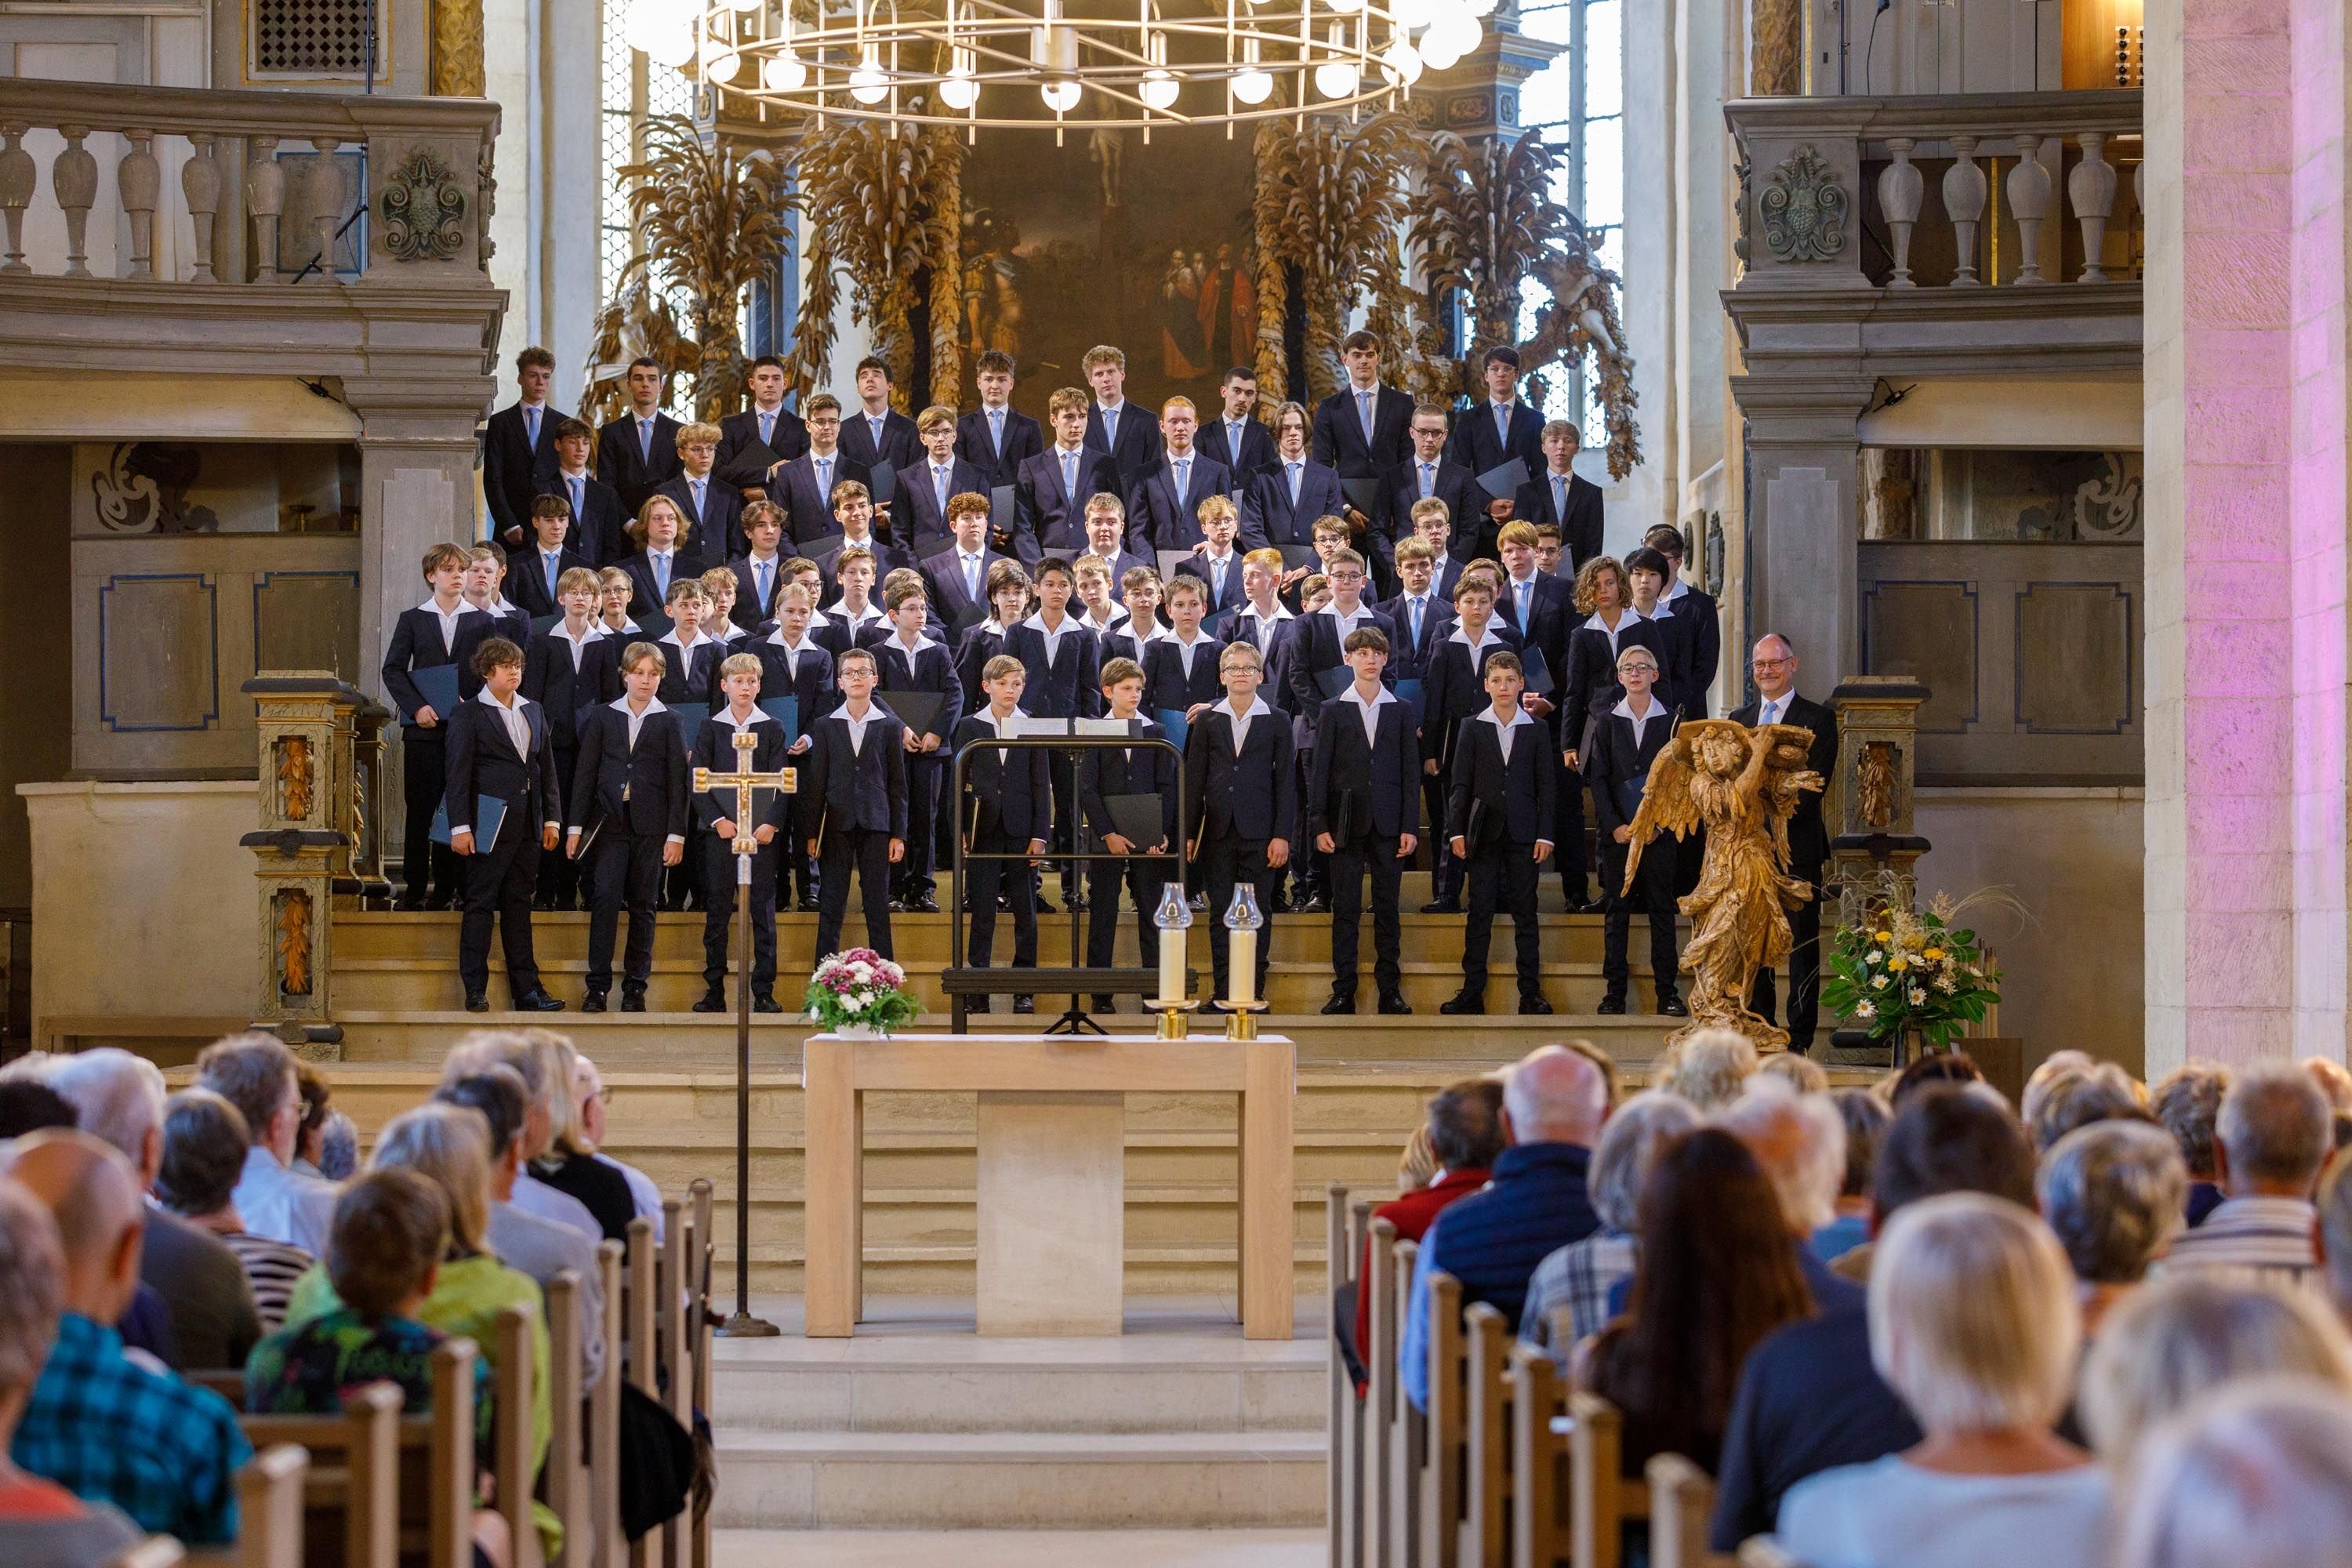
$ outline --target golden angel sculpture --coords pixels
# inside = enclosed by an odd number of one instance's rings
[[[1785,1047],[1789,1035],[1749,1009],[1747,1002],[1759,969],[1787,966],[1793,942],[1788,912],[1815,895],[1808,881],[1788,875],[1787,824],[1801,793],[1823,789],[1822,777],[1806,767],[1811,731],[1789,724],[1750,729],[1726,719],[1685,721],[1653,763],[1632,832],[1624,890],[1630,890],[1646,843],[1658,832],[1671,832],[1678,841],[1703,826],[1706,845],[1698,885],[1678,906],[1693,923],[1694,935],[1683,952],[1683,965],[1695,978],[1687,998],[1692,1017],[1673,1040],[1703,1027],[1727,1027],[1748,1035],[1761,1050]]]

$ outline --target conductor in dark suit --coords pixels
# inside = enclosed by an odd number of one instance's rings
[[[545,348],[531,345],[519,354],[516,364],[520,395],[518,403],[493,414],[487,423],[483,450],[483,487],[491,521],[491,535],[511,551],[529,543],[530,502],[545,481],[554,477],[559,468],[555,444],[558,426],[568,417],[548,402],[555,361]]]
[[[625,512],[634,518],[658,487],[683,468],[676,441],[681,424],[660,410],[664,374],[658,362],[647,356],[632,361],[625,375],[631,407],[601,427],[598,438],[597,476],[618,491]]]
[[[889,406],[891,374],[886,360],[869,354],[856,366],[856,382],[861,406],[845,412],[840,437],[843,452],[867,470],[886,466],[894,471],[917,460],[921,449],[915,421]]]
[[[1597,716],[1582,762],[1582,777],[1594,797],[1601,883],[1607,912],[1604,923],[1604,995],[1598,1011],[1622,1015],[1628,1007],[1630,915],[1638,909],[1648,920],[1652,975],[1662,1016],[1687,1016],[1677,988],[1674,839],[1663,830],[1650,837],[1631,889],[1624,887],[1634,822],[1653,763],[1674,737],[1675,715],[1654,691],[1660,668],[1653,649],[1630,643],[1620,651],[1615,668],[1624,694],[1607,713]]]
[[[782,405],[785,391],[785,371],[782,358],[769,353],[754,360],[747,380],[754,406],[719,420],[721,435],[714,469],[720,479],[740,490],[757,490],[765,496],[775,470],[810,447],[806,424],[797,415]]]
[[[1580,447],[1580,436],[1573,423],[1556,419],[1543,425],[1541,438],[1543,462],[1533,469],[1531,483],[1519,488],[1514,516],[1540,525],[1549,523],[1559,527],[1562,546],[1575,572],[1601,552],[1603,538],[1603,504],[1600,488],[1572,472],[1571,465]]]
[[[1126,359],[1123,351],[1112,345],[1097,345],[1085,353],[1081,364],[1095,396],[1088,407],[1085,444],[1089,449],[1108,455],[1118,474],[1113,488],[1123,497],[1159,458],[1164,443],[1158,417],[1125,396]]]
[[[1315,407],[1312,425],[1312,453],[1315,460],[1335,469],[1344,479],[1383,476],[1406,459],[1412,448],[1408,431],[1414,408],[1409,394],[1380,384],[1381,341],[1370,331],[1356,331],[1345,339],[1340,352],[1349,382]]]
[[[1817,1022],[1822,870],[1830,850],[1821,794],[1801,794],[1788,825],[1790,874],[1811,884],[1815,896],[1790,912],[1793,942],[1790,967],[1788,1018],[1791,1050],[1809,1051]],[[1783,637],[1769,632],[1753,646],[1750,667],[1760,699],[1734,710],[1728,718],[1751,728],[1775,723],[1796,725],[1812,732],[1807,766],[1826,781],[1835,777],[1840,736],[1833,710],[1797,694],[1798,656]],[[1769,1021],[1776,1021],[1776,975],[1766,969],[1758,974],[1749,1005]]]
[[[482,643],[473,661],[483,686],[474,700],[460,703],[449,725],[445,806],[453,852],[467,862],[458,964],[468,1012],[488,1012],[488,946],[494,918],[500,929],[505,963],[517,1011],[555,1011],[562,1006],[541,985],[536,966],[530,921],[540,853],[555,849],[563,816],[544,708],[519,695],[526,664],[522,648],[496,637]],[[502,801],[505,810],[494,837],[478,837],[478,804],[486,797]]]
[[[1306,832],[1329,861],[1333,984],[1324,1015],[1352,1015],[1356,1009],[1363,879],[1371,876],[1378,1011],[1387,1016],[1411,1013],[1401,989],[1401,889],[1402,869],[1416,849],[1420,829],[1421,746],[1412,709],[1381,683],[1391,639],[1372,626],[1360,626],[1347,635],[1344,656],[1355,679],[1339,696],[1321,701],[1306,794]]]
[[[982,406],[958,420],[955,454],[984,473],[989,489],[1013,485],[1023,461],[1043,450],[1046,439],[1039,421],[1011,407],[1015,365],[1010,354],[991,350],[979,356],[975,375]]]

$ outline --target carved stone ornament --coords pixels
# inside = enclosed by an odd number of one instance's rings
[[[446,163],[430,150],[417,147],[389,175],[382,198],[386,249],[395,260],[453,260],[467,240],[462,222],[467,209],[468,196]]]
[[[308,996],[311,991],[310,928],[312,907],[310,892],[299,888],[285,889],[278,894],[277,917],[277,952],[279,973],[279,988],[286,996]]]
[[[287,735],[278,741],[278,780],[280,791],[280,816],[290,821],[306,821],[311,814],[313,796],[313,778],[310,742],[303,735]]]
[[[1787,263],[1828,260],[1843,250],[1850,197],[1812,145],[1807,143],[1774,170],[1759,201],[1767,247],[1775,258]]]

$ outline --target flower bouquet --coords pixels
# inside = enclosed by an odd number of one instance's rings
[[[899,965],[862,946],[835,953],[816,965],[804,1001],[809,1019],[835,1034],[853,1037],[884,1036],[919,1016],[919,999],[904,989],[905,973]]]
[[[1891,903],[1835,932],[1820,994],[1841,1020],[1855,1023],[1874,1039],[1894,1039],[1907,1032],[1919,1036],[1931,1049],[1943,1050],[1971,1024],[1981,1022],[1999,997],[1999,973],[1984,953],[1974,931],[1951,925],[1958,908],[1941,895],[1922,913]]]

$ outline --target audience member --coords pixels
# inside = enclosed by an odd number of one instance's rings
[[[354,1387],[388,1382],[400,1390],[405,1414],[429,1414],[434,1394],[432,1353],[448,1336],[415,1318],[430,1293],[450,1240],[449,1205],[442,1190],[421,1173],[398,1168],[376,1171],[352,1183],[338,1199],[325,1266],[341,1307],[274,1333],[256,1349],[245,1368],[247,1409],[266,1415],[334,1415]],[[474,1361],[477,1458],[488,1456],[496,1428],[488,1362]],[[475,1542],[494,1565],[509,1561],[504,1517],[487,1508],[474,1512]]]
[[[1748,1361],[1727,1434],[1717,1509],[1709,1533],[1715,1551],[1731,1552],[1748,1536],[1772,1530],[1784,1494],[1801,1479],[1833,1467],[1867,1463],[1910,1447],[1922,1440],[1913,1415],[1873,1366],[1869,1310],[1847,1307],[1782,1329],[1758,1346]],[[1987,1193],[2028,1206],[2032,1202],[2033,1156],[2021,1128],[1995,1097],[1968,1089],[1943,1088],[1912,1094],[1885,1132],[1873,1170],[1873,1226],[1881,1231],[1904,1207],[1931,1196],[1958,1192]]]
[[[58,1129],[21,1138],[8,1152],[8,1173],[48,1209],[57,1228],[64,1266],[64,1289],[56,1341],[13,1433],[10,1456],[19,1468],[60,1485],[88,1502],[110,1502],[146,1531],[173,1534],[190,1545],[223,1545],[238,1534],[235,1472],[253,1452],[226,1402],[129,1352],[115,1327],[136,1290],[144,1214],[134,1174],[118,1151],[89,1135]]]
[[[158,1295],[169,1318],[179,1367],[205,1370],[238,1368],[263,1331],[252,1289],[236,1256],[213,1234],[163,1207],[147,1210],[140,1269],[142,1287]],[[63,1058],[48,1073],[49,1086],[75,1108],[79,1128],[110,1145],[130,1161],[142,1190],[152,1190],[163,1152],[164,1081],[155,1064],[118,1047],[100,1047]]]
[[[2019,1101],[2019,1116],[2030,1130],[2034,1125],[2042,1101],[2055,1080],[2063,1076],[2093,1072],[2099,1065],[2098,1060],[2081,1049],[2061,1048],[2051,1053],[2029,1074]]]
[[[1613,1403],[1623,1415],[1622,1473],[1639,1477],[1651,1456],[1676,1452],[1710,1472],[1716,1468],[1741,1365],[1759,1341],[1786,1323],[1812,1315],[1814,1305],[1774,1183],[1739,1135],[1726,1127],[1703,1127],[1665,1142],[1657,1152],[1640,1201],[1639,1251],[1626,1309],[1578,1354],[1577,1383]]]
[[[2340,1394],[2352,1394],[2352,1338],[2309,1292],[2209,1275],[2189,1275],[2151,1284],[2115,1309],[2102,1335],[2086,1354],[2080,1379],[2080,1408],[2085,1431],[2101,1458],[2120,1472],[2129,1468],[2144,1441],[2160,1424],[2225,1384],[2267,1375],[2290,1374],[2317,1381]]]
[[[336,1190],[329,1184],[290,1170],[302,1112],[294,1056],[275,1036],[248,1030],[213,1043],[198,1056],[196,1086],[218,1093],[238,1110],[252,1140],[233,1200],[247,1230],[318,1256],[331,1226]]]
[[[1885,1089],[1891,1108],[1899,1112],[1911,1097],[1929,1086],[1945,1084],[1964,1086],[1983,1081],[1982,1071],[1966,1052],[1955,1049],[1921,1056],[1902,1070]]]
[[[533,1043],[536,1030],[475,1030],[461,1037],[445,1058],[442,1083],[453,1083],[497,1065],[509,1066],[522,1078],[528,1093],[525,1125],[521,1136],[522,1168],[511,1201],[525,1212],[568,1226],[593,1242],[604,1239],[604,1228],[583,1203],[540,1180],[532,1173],[532,1162],[546,1153],[552,1141],[552,1120],[549,1107],[544,1059]]]
[[[2263,1379],[2226,1390],[2180,1415],[2151,1440],[2146,1458],[2130,1478],[2118,1513],[2116,1566],[2126,1568],[2352,1568],[2352,1409],[2340,1395],[2285,1380]]]
[[[1768,1053],[1763,1057],[1758,1068],[1759,1074],[1784,1080],[1801,1093],[1822,1093],[1829,1089],[1828,1074],[1822,1067],[1810,1058],[1795,1051],[1782,1050]]]
[[[2143,1121],[2099,1121],[2063,1135],[2045,1154],[2035,1183],[2040,1211],[2063,1247],[2075,1277],[2085,1342],[2096,1342],[2109,1311],[2137,1289],[2150,1266],[2182,1228],[2187,1174],[2174,1142],[2161,1129]]]
[[[2318,1186],[2316,1205],[2319,1213],[2321,1250],[2326,1268],[2325,1283],[2339,1318],[2352,1324],[2352,1161],[2333,1160]]]
[[[338,1110],[331,1111],[320,1137],[319,1166],[325,1179],[340,1184],[359,1173],[357,1129],[348,1115]]]
[[[1463,1307],[1486,1301],[1515,1323],[1521,1317],[1528,1279],[1544,1257],[1597,1228],[1586,1189],[1591,1151],[1611,1110],[1613,1072],[1597,1048],[1580,1043],[1542,1047],[1513,1066],[1504,1082],[1503,1109],[1506,1148],[1496,1157],[1489,1187],[1449,1206],[1425,1236],[1417,1258],[1401,1350],[1401,1385],[1416,1407],[1426,1407],[1429,1280],[1440,1269],[1461,1280]]]
[[[2034,1109],[2024,1113],[2024,1121],[2036,1150],[2045,1152],[2074,1130],[2099,1121],[2113,1120],[2152,1121],[2134,1091],[2129,1078],[2112,1063],[2100,1063],[2091,1069],[2064,1070],[2046,1080],[2039,1093],[2025,1097]]]
[[[61,1313],[66,1310],[67,1270],[55,1224],[46,1209],[18,1184],[0,1178],[0,1540],[29,1568],[96,1568],[113,1562],[142,1539],[142,1531],[118,1509],[106,1500],[88,1505],[60,1485],[19,1468],[8,1455],[9,1443],[59,1331]]]
[[[1781,1508],[1777,1533],[1783,1550],[1813,1568],[2088,1568],[2102,1563],[2109,1496],[2106,1471],[2053,1429],[2070,1395],[2081,1331],[2073,1282],[2056,1238],[2027,1210],[2000,1198],[1958,1192],[1923,1200],[1894,1216],[1869,1289],[1872,1362],[1916,1417],[1926,1438],[1902,1453],[1814,1476],[1791,1489]]]
[[[1633,1096],[1608,1120],[1594,1148],[1586,1186],[1600,1228],[1546,1257],[1531,1277],[1519,1326],[1519,1338],[1549,1350],[1564,1365],[1571,1349],[1609,1322],[1612,1295],[1633,1275],[1638,1247],[1636,1232],[1641,1203],[1660,1149],[1699,1126],[1702,1118],[1689,1100],[1658,1089]],[[1563,1308],[1570,1314],[1570,1334],[1564,1342],[1552,1334],[1552,1315]]]
[[[1430,1136],[1426,1121],[1412,1130],[1399,1158],[1398,1183],[1400,1195],[1423,1189],[1437,1178],[1440,1167]]]
[[[41,1130],[75,1128],[78,1120],[74,1108],[45,1083],[31,1075],[0,1079],[0,1141],[12,1140]]]
[[[274,1332],[283,1323],[290,1291],[314,1260],[307,1251],[247,1231],[233,1197],[245,1167],[249,1141],[244,1119],[228,1100],[211,1090],[192,1088],[166,1102],[161,1162],[152,1185],[162,1208],[216,1237],[236,1262],[250,1291],[261,1333]]]
[[[1810,1244],[1812,1235],[1834,1218],[1836,1194],[1845,1175],[1843,1120],[1825,1097],[1801,1094],[1779,1081],[1759,1079],[1740,1098],[1712,1119],[1713,1124],[1737,1137],[1748,1150],[1777,1195],[1784,1228],[1814,1306],[1822,1313],[1863,1305],[1861,1287],[1835,1274],[1819,1259]]]
[[[2217,1120],[2214,1152],[2216,1174],[2226,1197],[2200,1226],[2179,1236],[2161,1267],[2166,1274],[2214,1268],[2244,1270],[2273,1279],[2299,1285],[2316,1269],[2315,1184],[2334,1146],[2330,1113],[2325,1096],[2307,1072],[2288,1063],[2266,1063],[2241,1068],[2223,1097]]]
[[[2352,1113],[2352,1073],[2341,1062],[2316,1055],[2304,1058],[2300,1064],[2327,1101],[2331,1113],[2337,1116]]]
[[[531,1172],[542,1184],[580,1202],[599,1226],[604,1238],[625,1243],[628,1226],[636,1212],[627,1179],[617,1170],[594,1159],[593,1146],[580,1134],[576,1052],[566,1038],[543,1029],[523,1030],[541,1063],[541,1094],[546,1105],[550,1135],[545,1149],[531,1161]]]
[[[1464,1079],[1446,1087],[1430,1100],[1423,1130],[1435,1163],[1434,1179],[1375,1209],[1372,1218],[1391,1221],[1399,1239],[1422,1240],[1443,1209],[1486,1186],[1493,1163],[1504,1146],[1502,1121],[1503,1085],[1494,1079]],[[1369,1344],[1370,1299],[1360,1289],[1355,1302],[1353,1347],[1360,1362]],[[1370,1279],[1370,1238],[1368,1233],[1358,1279]]]
[[[526,1114],[526,1092],[520,1077],[509,1068],[496,1065],[477,1075],[440,1088],[434,1099],[478,1111],[488,1127],[491,1202],[485,1236],[500,1260],[530,1276],[543,1290],[560,1271],[571,1268],[581,1282],[576,1299],[584,1367],[583,1386],[593,1388],[602,1374],[606,1352],[602,1331],[604,1295],[595,1244],[571,1227],[528,1214],[513,1205],[511,1196],[520,1168],[520,1136]]]
[[[1731,1103],[1741,1093],[1750,1077],[1759,1069],[1755,1045],[1744,1035],[1730,1029],[1710,1028],[1697,1030],[1669,1048],[1658,1086],[1685,1099],[1704,1114]]]
[[[2199,1226],[2224,1197],[2218,1184],[2214,1157],[2215,1130],[2221,1100],[2231,1082],[2227,1069],[2210,1062],[2191,1061],[2173,1070],[2155,1085],[2152,1095],[2154,1115],[2179,1145],[2190,1179],[2185,1217],[2189,1227]]]
[[[659,1242],[663,1226],[662,1196],[654,1181],[637,1167],[614,1158],[604,1147],[607,1140],[609,1105],[613,1091],[604,1082],[595,1063],[575,1049],[576,1086],[579,1097],[579,1131],[594,1152],[593,1159],[620,1172],[628,1184],[635,1216],[647,1219],[654,1225],[656,1242]]]
[[[327,1126],[332,1113],[331,1083],[324,1073],[311,1064],[297,1062],[298,1088],[302,1108],[296,1141],[296,1152],[289,1167],[300,1173],[320,1180],[328,1180],[321,1157]]]
[[[1878,1142],[1892,1116],[1885,1101],[1867,1089],[1851,1088],[1832,1091],[1830,1097],[1845,1131],[1844,1168],[1832,1221],[1814,1234],[1811,1243],[1815,1255],[1829,1264],[1869,1239],[1871,1170]]]

